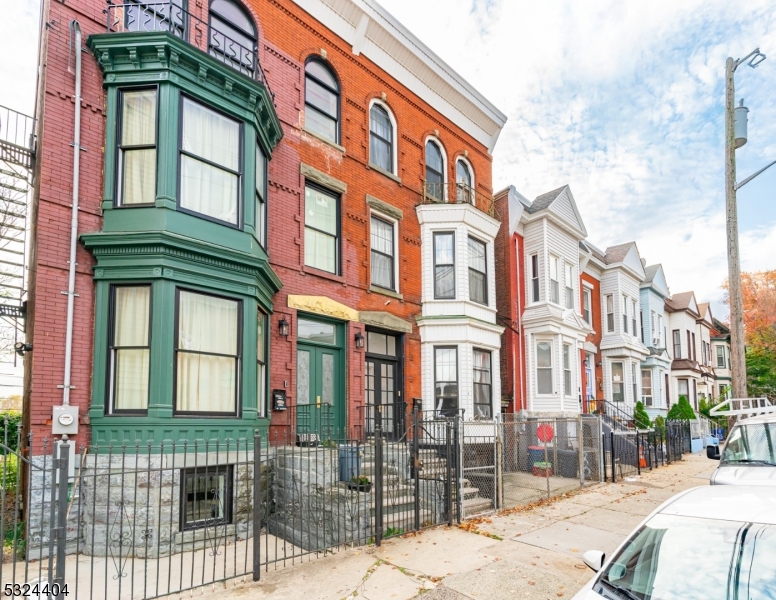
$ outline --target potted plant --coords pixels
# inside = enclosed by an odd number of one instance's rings
[[[365,476],[354,476],[347,483],[348,489],[359,492],[364,492],[366,493],[371,492],[372,484],[369,479]]]

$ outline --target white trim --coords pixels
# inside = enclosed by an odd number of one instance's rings
[[[394,259],[394,290],[388,290],[400,295],[399,281],[400,283],[399,270],[399,221],[395,218],[388,215],[374,208],[370,207],[370,216],[369,239],[370,256],[369,277],[370,286],[381,287],[376,285],[372,282],[371,275],[371,271],[372,267],[371,262],[371,217],[374,216],[393,225],[394,234],[393,238],[394,252],[393,261]]]
[[[454,181],[455,179],[456,184],[458,183],[457,178],[457,165],[459,161],[465,164],[469,170],[471,178],[472,203],[472,204],[476,206],[476,175],[473,167],[470,161],[466,157],[462,156],[458,156],[456,159]]]
[[[374,0],[292,0],[322,24],[396,80],[401,82],[421,99],[471,135],[491,153],[507,117]],[[401,60],[397,57],[403,54],[402,49],[406,49],[408,56]]]
[[[389,117],[392,127],[393,132],[392,151],[392,167],[391,174],[398,176],[398,131],[397,122],[392,109],[386,102],[379,98],[374,98],[370,101],[367,113],[367,120],[369,162],[373,164],[371,160],[371,110],[374,105],[378,104],[385,109]]]

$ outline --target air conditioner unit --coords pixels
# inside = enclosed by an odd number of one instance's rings
[[[652,343],[653,347],[658,347],[658,346],[660,342],[660,338],[653,338]]]

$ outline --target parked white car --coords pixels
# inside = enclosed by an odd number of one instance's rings
[[[721,454],[719,446],[707,446],[707,458],[720,460],[720,465],[713,473],[710,479],[711,485],[759,485],[776,486],[776,413],[742,419],[731,429]]]
[[[676,495],[664,503],[645,519],[608,560],[601,551],[592,550],[585,553],[583,561],[597,573],[573,600],[736,600],[776,600],[776,493],[766,486],[735,486],[706,486],[691,489]]]

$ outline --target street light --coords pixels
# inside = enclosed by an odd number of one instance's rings
[[[725,170],[729,287],[731,338],[731,361],[733,398],[747,398],[745,352],[743,318],[743,306],[740,281],[740,262],[738,238],[736,191],[774,164],[776,160],[738,184],[736,180],[735,150],[747,142],[747,108],[743,106],[743,99],[739,107],[735,107],[734,73],[738,66],[745,63],[754,69],[765,60],[766,56],[758,48],[740,60],[735,60],[729,57],[726,62],[725,161]]]

